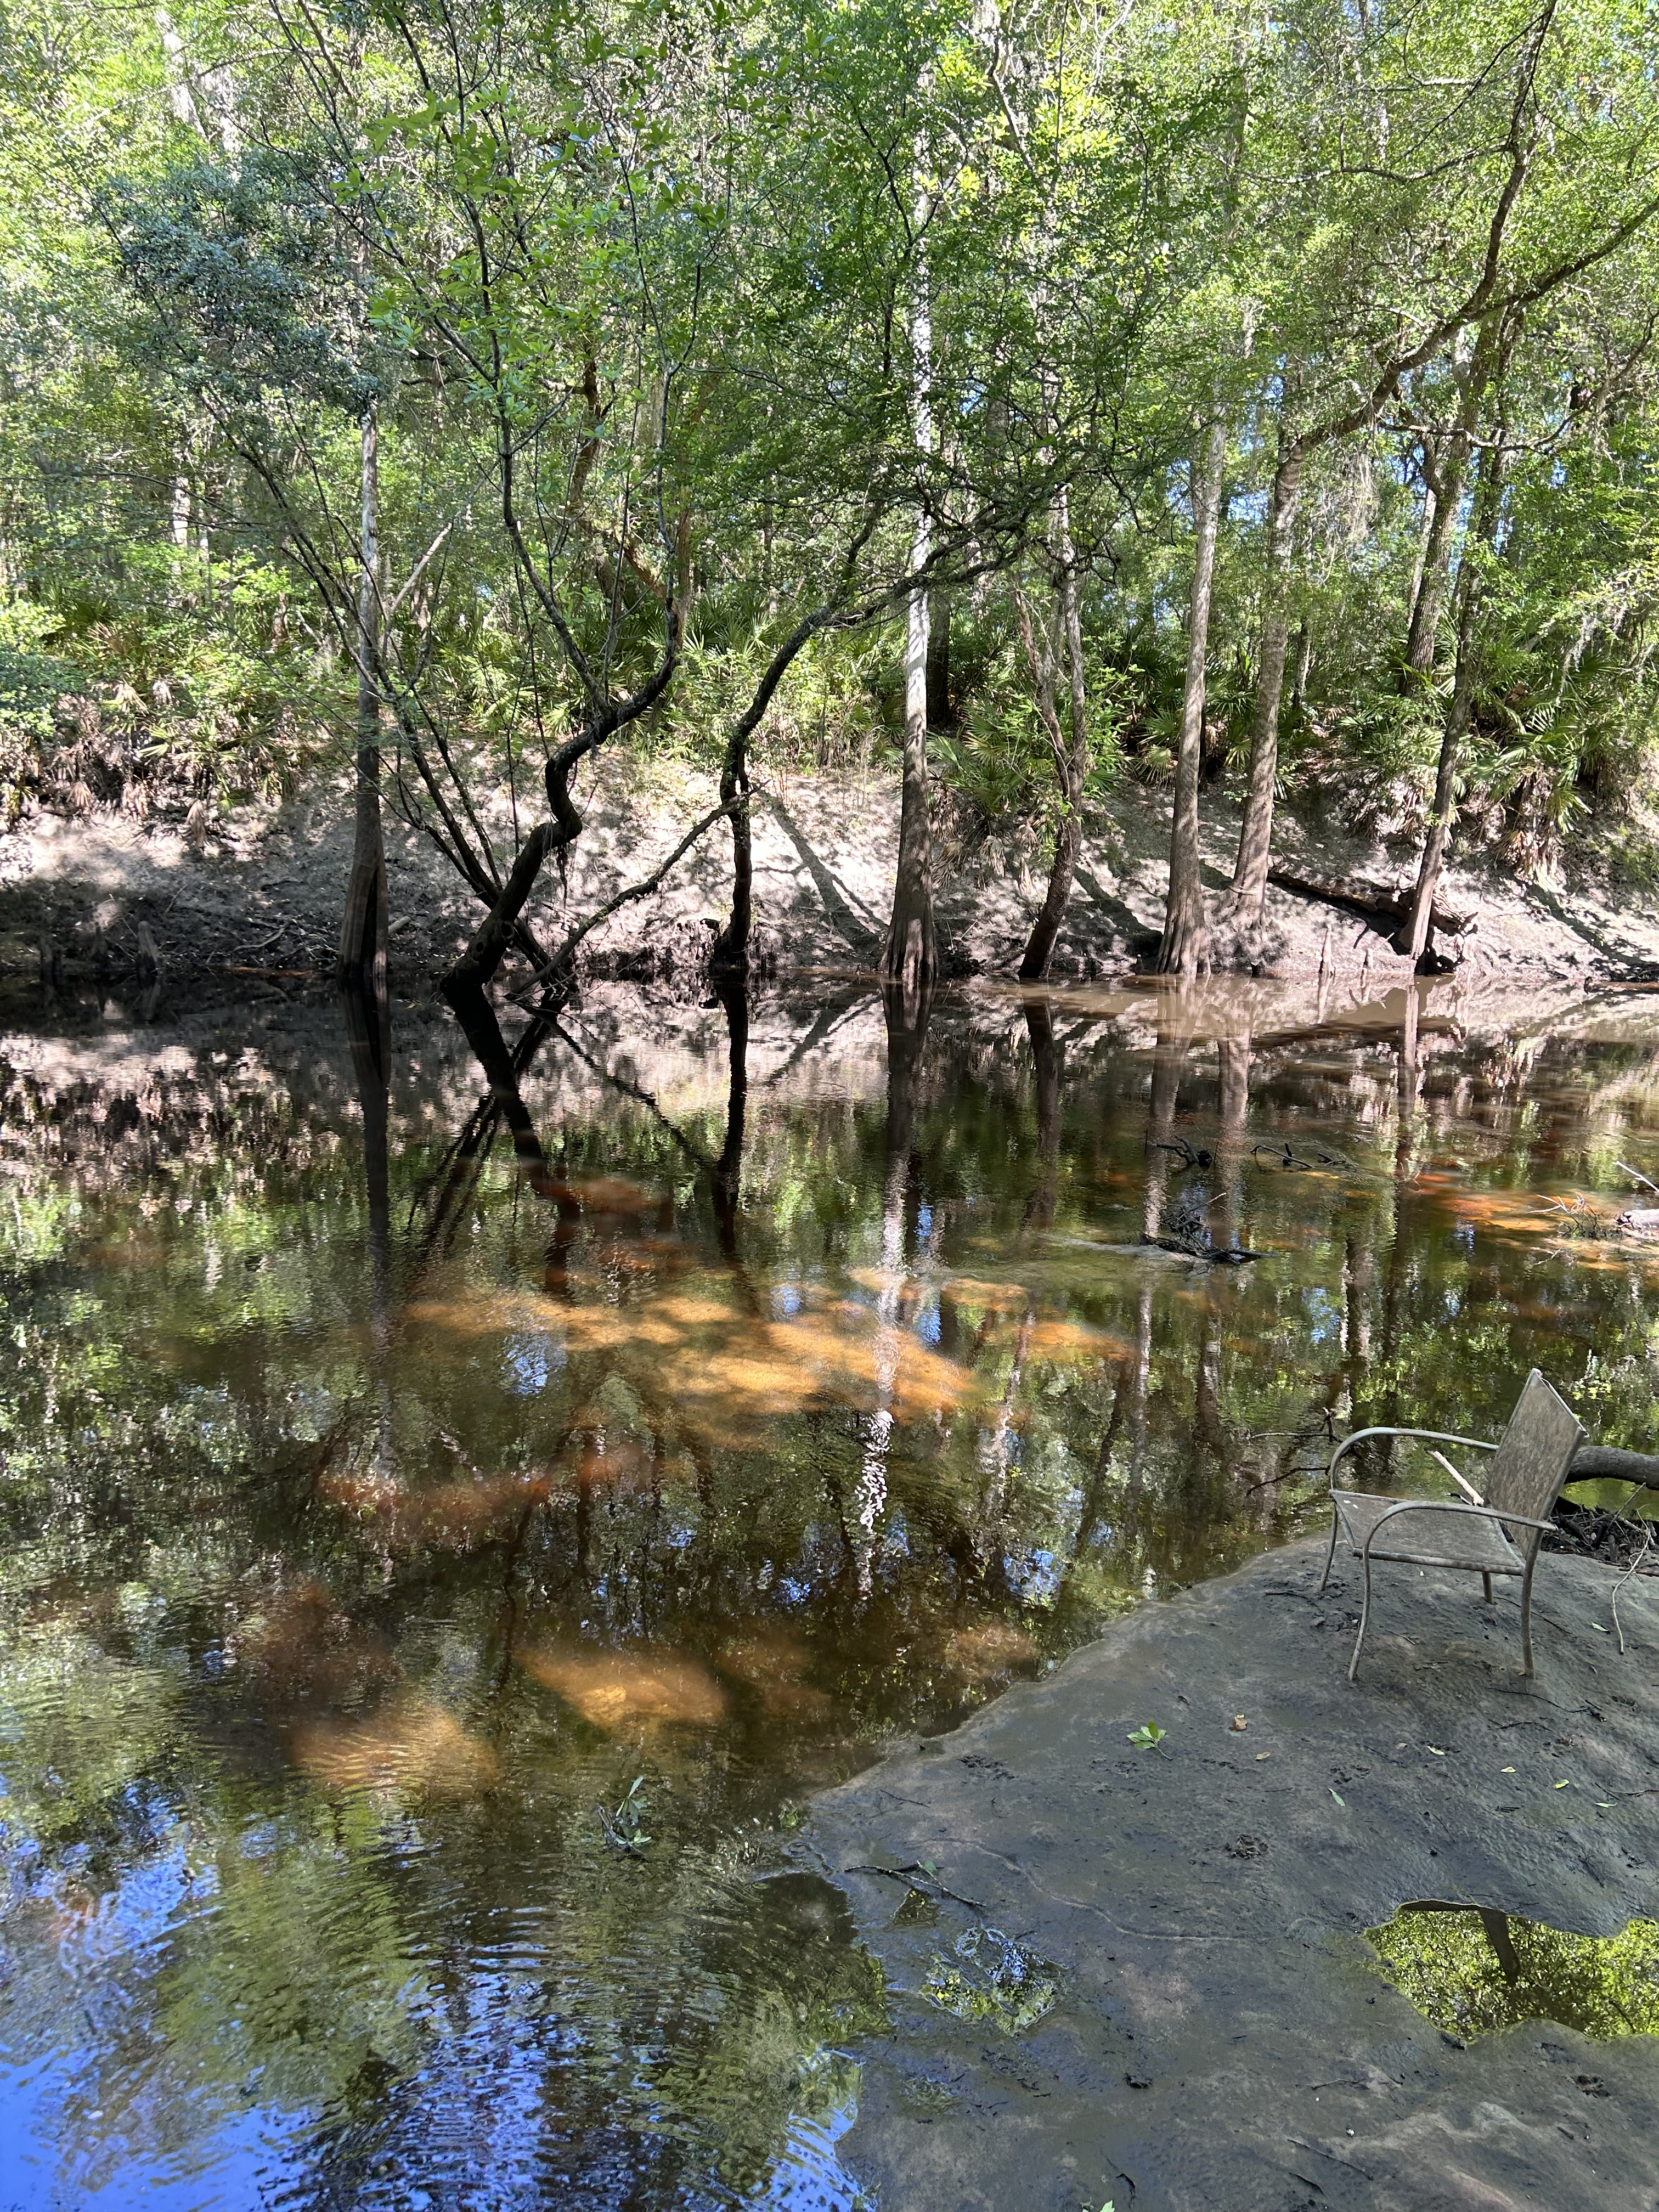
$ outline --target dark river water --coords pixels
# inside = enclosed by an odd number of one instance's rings
[[[397,1011],[385,1098],[379,1040],[325,1003],[136,1026],[118,1009],[0,1044],[0,2207],[842,2207],[856,2202],[836,2151],[859,2094],[853,2045],[884,2025],[884,1988],[828,1884],[787,1857],[810,1796],[905,1736],[937,1733],[1123,1613],[1316,1528],[1327,1437],[1377,1418],[1492,1434],[1535,1363],[1603,1440],[1658,1449],[1659,1254],[1586,1232],[1632,1201],[1626,1164],[1659,1179],[1659,997],[1485,1006],[1444,988],[1340,1012],[1262,987],[939,1000],[918,1034],[867,994],[663,1007],[611,991],[477,1056],[447,1018]],[[1210,1261],[1141,1243],[1146,1235],[1255,1258]]]

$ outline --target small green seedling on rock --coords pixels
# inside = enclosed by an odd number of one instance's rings
[[[1129,1735],[1127,1740],[1132,1746],[1139,1748],[1157,1748],[1161,1745],[1168,1732],[1153,1722],[1148,1721]]]

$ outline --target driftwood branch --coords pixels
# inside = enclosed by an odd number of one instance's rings
[[[1413,896],[1411,889],[1399,890],[1361,879],[1342,880],[1319,876],[1273,862],[1268,868],[1268,881],[1300,896],[1344,907],[1376,921],[1400,924],[1409,918]],[[1431,915],[1435,930],[1454,936],[1468,933],[1476,927],[1474,916],[1456,915],[1437,903]]]

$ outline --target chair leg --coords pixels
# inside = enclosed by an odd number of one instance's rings
[[[1521,1608],[1523,1659],[1523,1676],[1529,1679],[1534,1674],[1534,1658],[1530,1624],[1530,1600],[1534,1559],[1528,1562],[1522,1581]]]
[[[1489,1572],[1482,1571],[1484,1601],[1490,1605],[1494,1601],[1492,1577]]]
[[[1357,1669],[1367,1628],[1371,1596],[1371,1562],[1368,1549],[1364,1557],[1364,1581],[1361,1617],[1356,1641],[1348,1671],[1348,1680],[1352,1684],[1357,1678]]]
[[[1330,1542],[1323,1575],[1318,1590],[1322,1594],[1328,1583],[1332,1567],[1340,1526],[1340,1518],[1333,1506],[1333,1522]]]

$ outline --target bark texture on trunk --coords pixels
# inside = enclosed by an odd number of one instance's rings
[[[1426,532],[1421,568],[1410,617],[1401,687],[1406,690],[1431,677],[1437,649],[1439,622],[1449,578],[1454,524],[1462,496],[1464,459],[1455,434],[1431,493],[1434,508]]]
[[[1169,890],[1164,933],[1155,965],[1158,972],[1190,977],[1205,970],[1208,955],[1208,927],[1201,882],[1198,803],[1206,685],[1207,635],[1224,453],[1224,425],[1218,420],[1208,434],[1202,455],[1194,469],[1194,567],[1189,601],[1188,645],[1177,761],[1169,871]]]
[[[1049,730],[1062,800],[1055,836],[1055,847],[1043,901],[1035,921],[1018,974],[1021,981],[1037,982],[1044,978],[1065,919],[1081,845],[1083,799],[1091,765],[1085,665],[1075,562],[1066,493],[1060,493],[1056,512],[1056,533],[1061,563],[1059,592],[1059,610],[1066,658],[1071,723],[1069,747],[1060,744],[1057,725]]]
[[[1443,448],[1437,451],[1433,465],[1425,464],[1435,503],[1408,632],[1401,686],[1406,694],[1431,680],[1437,654],[1439,625],[1449,580],[1452,549],[1465,488],[1474,435],[1492,379],[1501,337],[1495,321],[1483,324],[1462,376],[1456,416]]]
[[[879,971],[884,981],[900,987],[907,1004],[917,1004],[937,969],[937,944],[931,879],[931,827],[927,781],[927,660],[929,631],[928,594],[920,588],[908,595],[905,667],[905,720],[902,755],[899,849],[891,921]],[[927,534],[925,526],[917,532],[915,552],[918,562],[927,558]]]
[[[1225,907],[1226,917],[1249,933],[1261,928],[1272,843],[1280,709],[1290,635],[1290,568],[1305,451],[1300,441],[1287,440],[1282,429],[1279,455],[1269,496],[1261,642],[1252,720],[1248,791],[1232,884]]]
[[[905,704],[899,849],[891,921],[879,971],[883,981],[901,990],[906,1006],[918,1009],[937,972],[937,943],[931,878],[931,826],[927,788],[928,665],[931,632],[928,590],[925,583],[912,589],[908,596],[905,661]],[[930,453],[933,442],[931,393],[933,336],[927,268],[918,250],[911,306],[910,332],[915,388],[913,424],[918,453]],[[912,574],[922,572],[933,548],[928,517],[919,514],[913,540]],[[917,191],[917,236],[925,233],[926,194]]]
[[[361,531],[356,635],[357,690],[354,858],[348,882],[338,960],[340,977],[378,998],[385,993],[388,919],[380,799],[380,696],[376,673],[380,653],[378,562],[378,420],[372,402],[361,423]]]
[[[1432,958],[1432,939],[1437,922],[1435,902],[1455,810],[1455,783],[1471,714],[1479,653],[1479,623],[1483,594],[1480,564],[1495,543],[1500,511],[1504,457],[1501,445],[1486,449],[1481,456],[1474,517],[1460,575],[1455,673],[1443,731],[1435,788],[1416,886],[1408,917],[1395,941],[1395,948],[1419,962]]]

